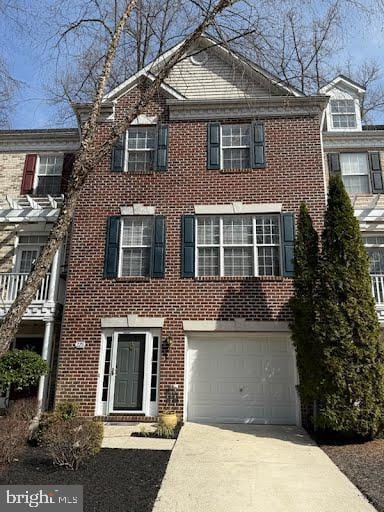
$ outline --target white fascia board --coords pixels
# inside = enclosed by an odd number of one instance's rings
[[[290,332],[289,326],[288,322],[260,321],[249,321],[241,318],[237,318],[232,321],[204,320],[183,320],[183,328],[185,332]]]
[[[170,57],[181,47],[185,40],[184,40],[172,48],[161,55],[121,84],[104,96],[103,101],[113,100],[122,95],[129,87],[133,86],[138,79],[143,76],[148,76],[152,68],[159,65]]]
[[[338,76],[335,78],[330,82],[318,90],[322,94],[324,94],[331,90],[337,86],[337,84],[342,83],[351,89],[355,90],[358,94],[364,94],[366,91],[366,89],[359,86],[355,83],[342,76]]]
[[[231,204],[217,205],[195,205],[194,210],[196,215],[233,214],[245,214],[268,213],[280,213],[282,210],[282,203],[268,203],[248,204],[244,204],[240,202],[235,202]]]

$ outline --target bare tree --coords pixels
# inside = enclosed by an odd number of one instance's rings
[[[82,137],[80,149],[75,161],[71,180],[65,197],[63,206],[56,222],[51,231],[46,244],[37,260],[33,269],[16,299],[6,314],[0,327],[0,354],[8,350],[10,343],[17,331],[24,313],[29,305],[49,268],[54,256],[67,232],[75,211],[76,205],[86,179],[98,162],[109,154],[115,142],[154,97],[172,69],[207,28],[212,24],[222,11],[230,6],[234,0],[219,0],[215,3],[210,2],[205,6],[200,6],[200,20],[193,30],[167,61],[163,62],[161,67],[153,71],[155,78],[146,88],[142,90],[136,103],[128,111],[123,120],[114,122],[106,140],[101,144],[97,142],[97,125],[105,89],[109,79],[114,59],[121,35],[137,3],[137,0],[129,0],[126,4],[111,35],[103,63],[103,68],[98,80],[97,89],[90,110],[89,118],[85,123],[82,130]]]

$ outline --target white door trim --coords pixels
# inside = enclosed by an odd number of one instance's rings
[[[119,413],[127,415],[141,413],[149,416],[150,396],[151,362],[152,354],[153,336],[151,332],[136,331],[132,330],[124,331],[114,331],[113,336],[111,354],[111,366],[112,372],[109,383],[107,405],[107,414],[115,413],[113,414]],[[116,368],[116,362],[118,342],[119,335],[123,334],[134,334],[145,335],[144,373],[143,380],[142,409],[138,410],[120,410],[114,409],[113,403],[114,403],[115,378]]]

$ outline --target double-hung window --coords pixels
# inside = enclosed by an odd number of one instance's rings
[[[225,169],[242,169],[251,167],[250,158],[250,136],[251,126],[248,124],[229,124],[227,125],[222,125],[221,128],[222,166]]]
[[[346,99],[334,99],[330,101],[330,109],[332,121],[332,127],[335,129],[349,129],[357,127],[355,102],[354,100]]]
[[[127,132],[127,161],[126,168],[130,171],[148,171],[154,168],[155,143],[156,127],[130,127]]]
[[[340,164],[342,179],[348,193],[352,194],[361,193],[370,193],[370,172],[368,158],[368,153],[340,153]]]
[[[61,184],[63,164],[63,155],[40,155],[37,168],[35,188],[35,194],[43,196],[48,194],[55,196],[59,195],[61,191]]]
[[[133,217],[125,217],[121,224],[120,270],[119,276],[150,276],[150,262],[153,237],[153,216],[135,216]]]
[[[45,235],[35,235],[20,235],[18,238],[18,244],[16,254],[16,273],[30,273],[36,260],[40,254],[41,250],[46,243],[48,237]]]
[[[280,233],[279,216],[273,215],[256,215],[252,216],[231,215],[227,216],[197,216],[197,243],[196,247],[197,255],[196,267],[198,276],[272,276],[280,274]]]

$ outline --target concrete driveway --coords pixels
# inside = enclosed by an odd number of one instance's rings
[[[153,512],[357,512],[374,512],[375,510],[355,487],[303,430],[288,426],[210,425],[187,423],[183,428],[174,448]]]

